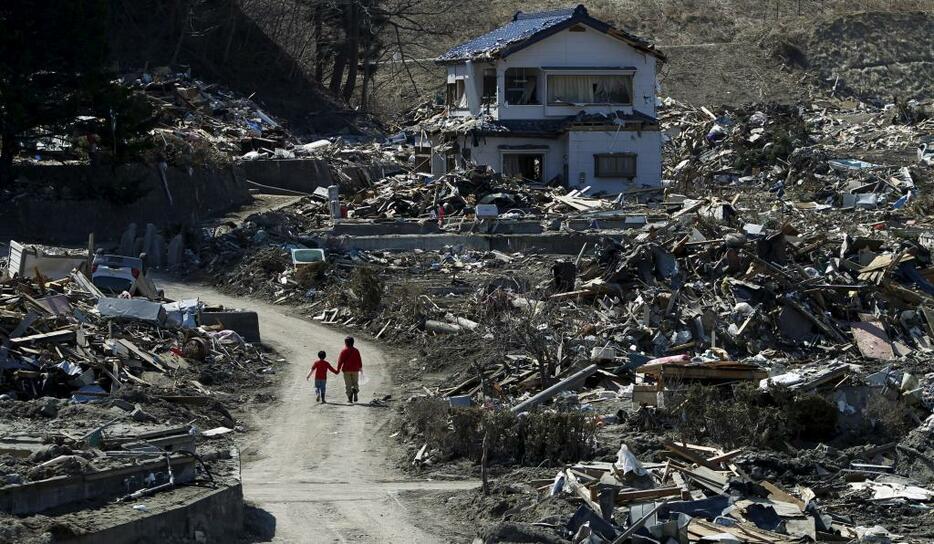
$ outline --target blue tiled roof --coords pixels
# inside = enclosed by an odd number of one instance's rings
[[[583,23],[628,42],[635,47],[655,55],[664,61],[664,56],[646,41],[591,17],[583,5],[579,5],[575,8],[532,13],[518,12],[511,22],[488,33],[448,50],[436,59],[440,63],[448,63],[473,59],[485,59],[492,58],[500,54],[504,55],[558,31],[577,23]]]
[[[464,60],[481,56],[491,55],[510,45],[526,40],[541,32],[571,20],[575,16],[576,8],[527,14],[521,12],[517,13],[513,21],[488,33],[453,48],[441,55],[437,60],[442,62],[458,60]]]

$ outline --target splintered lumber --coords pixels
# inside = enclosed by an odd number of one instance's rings
[[[667,441],[662,444],[667,450],[678,455],[687,460],[698,465],[703,466],[712,470],[717,470],[719,463],[709,461],[705,458],[689,448],[685,445]]]
[[[164,373],[166,369],[154,355],[141,349],[128,339],[118,339],[117,343],[122,345],[130,352],[140,359]]]
[[[691,520],[688,529],[688,533],[692,542],[707,537],[712,537],[726,533],[732,535],[742,542],[765,544],[788,544],[799,541],[788,536],[760,529],[749,523],[741,523],[731,526],[726,526],[712,523],[696,517]]]
[[[566,469],[565,473],[566,475],[565,485],[576,495],[584,501],[590,509],[599,514],[601,510],[600,506],[595,502],[591,490],[579,482],[578,477],[579,475],[570,469]]]
[[[624,505],[633,502],[651,500],[666,497],[675,497],[682,498],[685,493],[681,487],[675,486],[665,487],[645,490],[621,491],[616,495],[616,505]]]
[[[758,381],[768,377],[768,372],[758,366],[745,363],[730,361],[716,361],[699,364],[693,364],[689,362],[666,361],[657,363],[648,363],[638,368],[637,372],[654,376],[661,379],[700,380],[730,380]]]
[[[78,270],[72,270],[71,277],[81,289],[91,294],[96,300],[104,297],[103,293],[84,275],[84,273]]]
[[[419,450],[416,454],[413,460],[413,465],[417,465],[421,463],[425,459],[428,446],[426,442]]]
[[[587,367],[581,370],[524,401],[511,408],[512,413],[523,413],[540,404],[550,399],[556,395],[577,385],[595,373],[599,366],[595,364]]]

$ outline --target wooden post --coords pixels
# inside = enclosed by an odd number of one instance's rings
[[[484,495],[489,495],[490,493],[488,478],[488,471],[487,469],[488,465],[489,443],[489,429],[485,417],[482,424],[484,428],[484,435],[482,445],[481,468],[482,491]]]
[[[94,232],[90,232],[88,238],[88,255],[86,271],[89,276],[92,270],[93,261],[95,249],[95,239]]]

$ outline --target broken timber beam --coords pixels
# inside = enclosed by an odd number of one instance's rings
[[[587,367],[581,370],[524,401],[511,408],[511,411],[516,414],[525,412],[564,391],[570,389],[595,373],[599,366],[595,364]]]

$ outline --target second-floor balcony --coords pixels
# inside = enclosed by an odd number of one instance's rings
[[[447,105],[452,116],[488,114],[498,119],[531,119],[553,117],[566,117],[584,111],[592,113],[608,113],[618,111],[630,112],[633,106],[635,67],[546,67],[516,67],[500,71],[490,68],[483,69],[473,78],[468,77],[458,78],[448,84]]]

